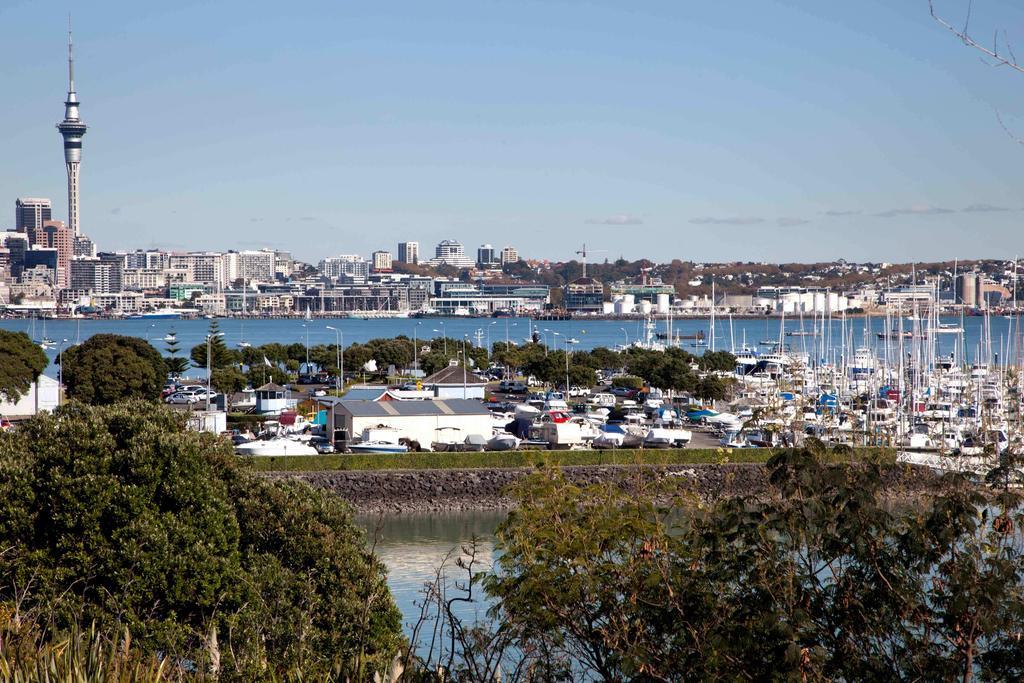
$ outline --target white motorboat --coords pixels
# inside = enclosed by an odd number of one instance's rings
[[[692,437],[692,432],[682,429],[675,429],[660,427],[655,427],[650,429],[644,439],[644,448],[683,448],[689,443]]]
[[[408,446],[404,444],[391,443],[386,441],[369,441],[365,442],[353,443],[348,445],[348,449],[354,453],[404,453],[408,452]]]
[[[278,437],[269,439],[252,441],[235,447],[236,454],[246,456],[294,456],[317,455],[317,451],[313,446],[291,439]]]
[[[521,440],[513,435],[506,432],[495,433],[487,442],[485,447],[487,451],[508,451],[517,449]]]

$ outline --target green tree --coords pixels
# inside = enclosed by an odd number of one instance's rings
[[[241,355],[233,351],[227,347],[220,332],[219,326],[216,320],[211,320],[208,331],[210,354],[210,368],[222,368],[238,364],[241,360]],[[195,368],[207,368],[207,340],[193,347],[190,352],[190,357]]]
[[[714,375],[708,375],[700,379],[695,391],[695,395],[699,398],[706,400],[722,400],[726,398],[728,386],[726,382]]]
[[[161,354],[146,341],[135,337],[109,334],[99,334],[91,337],[80,345],[64,350],[61,359],[62,367],[61,376],[71,398],[95,405],[106,405],[130,398],[153,400],[158,399],[167,377],[167,367]]]
[[[189,360],[178,355],[180,351],[180,343],[172,331],[170,339],[166,341],[165,348],[167,355],[164,360],[167,367],[167,370],[170,375],[178,376],[186,372],[189,366]]]
[[[240,370],[236,367],[229,367],[225,368],[218,368],[211,371],[211,386],[218,392],[228,395],[242,391],[246,386],[248,382],[247,376]]]
[[[264,364],[260,364],[251,367],[246,374],[247,382],[250,387],[257,388],[268,383],[272,383],[282,386],[290,382],[289,374],[276,365],[268,367]]]
[[[43,350],[24,333],[0,330],[0,396],[16,401],[30,390],[31,386],[48,365],[49,361]]]
[[[698,362],[700,370],[705,371],[715,371],[732,372],[735,368],[736,357],[732,353],[725,351],[708,351],[698,358]]]
[[[373,670],[382,670],[400,644],[400,618],[388,592],[381,563],[371,555],[346,505],[339,499],[296,482],[275,482],[251,474],[232,452],[230,444],[208,434],[186,431],[181,417],[155,404],[137,403],[98,408],[72,404],[28,423],[16,433],[0,436],[0,541],[4,553],[0,571],[0,614],[18,609],[22,620],[33,620],[47,629],[66,629],[93,622],[106,631],[129,631],[137,647],[165,654],[171,662],[190,660],[202,671],[218,665],[223,676],[234,681],[334,676],[365,681]]]
[[[677,492],[676,483],[657,477],[576,487],[556,471],[546,471],[516,485],[511,492],[519,505],[498,529],[499,564],[483,581],[495,602],[502,634],[513,634],[521,652],[537,652],[575,667],[581,677],[600,680],[677,680],[681,671],[692,680],[733,680],[739,671],[747,680],[1020,680],[1024,672],[1024,556],[1020,553],[1021,495],[1008,491],[986,491],[953,474],[932,491],[895,502],[889,484],[899,469],[870,463],[853,466],[828,465],[829,454],[813,442],[808,449],[783,453],[767,464],[770,484],[762,496],[724,498],[710,506]]]

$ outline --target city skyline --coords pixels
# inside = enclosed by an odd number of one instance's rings
[[[369,31],[356,41],[348,32],[323,48],[326,65],[311,61],[310,50],[288,41],[270,52],[199,49],[199,55],[181,55],[179,74],[166,71],[175,28],[201,9],[128,11],[123,19],[142,33],[129,35],[101,22],[109,8],[76,18],[80,40],[84,25],[91,109],[102,123],[92,133],[98,159],[91,164],[86,222],[57,200],[52,211],[106,249],[287,249],[308,262],[336,253],[392,251],[399,242],[437,243],[449,237],[468,245],[515,243],[526,257],[570,260],[583,238],[615,258],[799,261],[839,258],[900,261],[1014,255],[1024,247],[1018,226],[1024,214],[1012,187],[1019,148],[1000,127],[992,108],[1012,127],[1021,108],[1013,103],[1013,76],[982,67],[928,18],[927,6],[890,8],[867,2],[862,15],[803,3],[769,3],[777,21],[797,19],[804,30],[830,28],[845,48],[860,45],[862,62],[849,61],[820,34],[803,35],[828,58],[813,68],[769,27],[757,29],[751,15],[730,26],[714,9],[659,7],[629,12],[595,2],[579,13],[580,27],[537,33],[538,21],[573,15],[565,8],[530,5],[514,18],[534,33],[518,42],[505,27],[494,47],[473,39],[470,28],[496,28],[500,10],[473,9],[451,27],[441,26],[411,6],[405,7],[413,29],[390,26],[387,12],[316,9],[332,22],[347,19]],[[0,170],[0,189],[7,197],[59,197],[45,133],[51,122],[38,119],[40,92],[54,93],[47,10],[21,6],[0,10],[7,26],[31,23],[37,48],[17,53],[24,69],[0,71],[0,82],[19,93],[21,107],[0,113],[19,164]],[[582,77],[585,101],[578,105],[553,95],[557,77],[537,81],[535,90],[504,98],[478,68],[456,58],[478,55],[492,59],[496,72],[521,88],[546,58],[556,74]],[[714,61],[703,33],[685,48],[671,43],[656,19],[674,25],[691,18],[708,33],[736,34],[773,49],[760,53],[745,44],[737,55]],[[273,79],[289,64],[313,79],[331,72],[345,92],[319,87],[306,108],[281,99],[303,84]],[[392,93],[379,77],[391,75],[419,38],[431,48],[411,72],[430,71],[438,94],[402,75]],[[220,76],[242,68],[251,59],[275,89],[252,96],[250,74],[236,81],[190,72],[201,63]],[[649,31],[648,40],[626,39],[622,45],[595,42],[615,28],[612,18]],[[64,142],[81,142],[69,37],[66,119],[79,126]],[[233,117],[204,116],[180,109],[205,94],[215,112],[251,101]],[[234,27],[225,44],[235,45],[243,28],[264,39],[273,33],[263,14]],[[702,107],[663,88],[667,84],[699,86]],[[154,44],[130,65],[114,57],[144,39]],[[832,68],[852,77],[845,92],[819,78]],[[1003,2],[987,8],[989,21],[1023,16]],[[67,159],[68,197],[77,197],[77,159]],[[634,99],[594,91],[599,75]],[[885,74],[875,77],[865,67],[884,54]],[[602,146],[616,171],[593,165]],[[724,105],[721,126],[711,126],[712,104]],[[885,17],[872,37],[860,20]],[[4,51],[17,49],[21,35],[5,35]],[[905,45],[888,42],[892,31],[905,31]],[[368,73],[330,71],[359,63]],[[168,126],[171,115],[184,113],[184,127]],[[755,101],[761,117],[741,111]],[[152,146],[144,144],[154,129],[161,138]],[[783,65],[799,68],[791,75],[777,73]],[[793,100],[786,88],[808,89]],[[184,44],[197,46],[202,30]],[[261,155],[253,165],[242,152]],[[391,44],[396,53],[374,53]],[[860,135],[844,142],[837,133]],[[627,59],[625,45],[639,49]],[[687,125],[673,125],[673,112]]]

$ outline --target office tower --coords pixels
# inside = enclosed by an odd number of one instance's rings
[[[408,241],[398,243],[398,261],[402,263],[411,264],[417,264],[419,261],[419,244],[415,241]]]
[[[22,233],[27,232],[29,228],[37,228],[42,226],[43,222],[52,219],[52,209],[51,200],[46,198],[17,198],[16,205],[15,230]]]
[[[451,240],[444,240],[437,245],[435,252],[435,258],[430,261],[430,265],[437,267],[446,265],[461,268],[472,268],[475,264],[473,260],[466,257],[463,245],[457,241]]]
[[[495,251],[494,247],[489,244],[484,244],[477,249],[477,265],[482,268],[489,268],[496,264]]]
[[[45,221],[41,227],[28,231],[29,241],[33,248],[42,249],[52,249],[57,251],[56,276],[55,283],[58,288],[65,288],[69,285],[70,271],[70,262],[73,255],[73,248],[74,236],[70,227],[59,221]]]

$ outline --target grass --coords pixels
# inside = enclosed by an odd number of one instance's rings
[[[506,468],[535,467],[539,465],[568,466],[599,465],[675,465],[741,463],[763,464],[782,449],[636,449],[619,450],[474,452],[462,453],[347,454],[312,456],[247,456],[257,471],[269,471],[400,470],[460,469],[467,468]],[[863,461],[878,457],[882,462],[895,462],[895,453],[892,449],[862,448],[847,454],[839,453],[829,456],[835,462]]]

